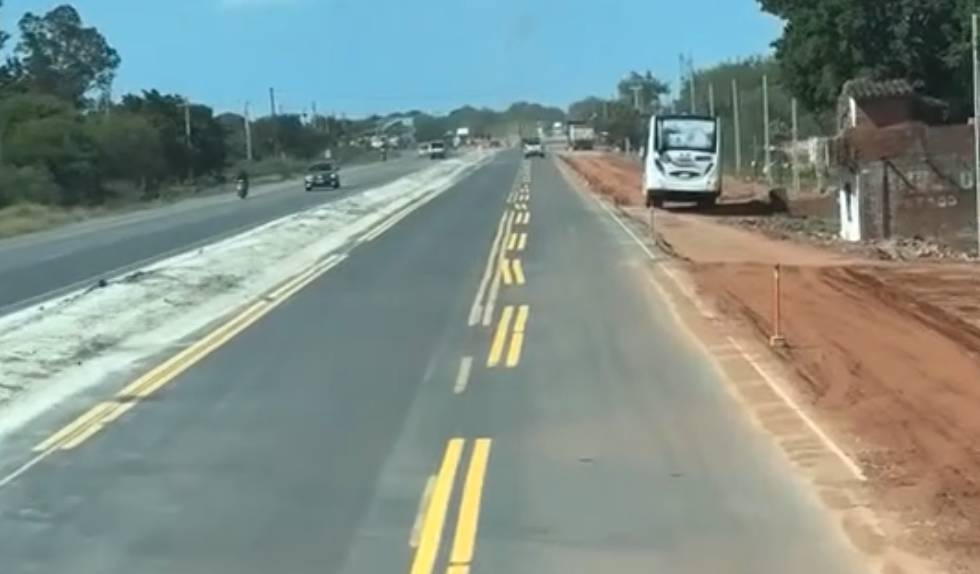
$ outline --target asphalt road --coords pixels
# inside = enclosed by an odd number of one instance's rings
[[[352,255],[267,316],[98,432],[68,450],[58,450],[0,489],[0,550],[4,574],[323,573],[532,573],[851,574],[853,557],[775,447],[752,426],[703,358],[678,332],[667,309],[642,277],[647,259],[594,203],[568,188],[549,159],[534,161],[528,198],[508,207],[520,161],[505,153]],[[484,279],[492,244],[501,228],[507,268],[498,287]],[[45,418],[23,432],[23,441],[41,440],[78,412]]]
[[[384,163],[363,164],[341,169],[342,187],[340,191],[322,190],[306,193],[300,181],[255,185],[247,201],[240,201],[233,192],[183,201],[168,206],[98,219],[50,231],[0,241],[0,314],[87,285],[172,254],[234,234],[300,210],[397,179],[430,163],[409,156]]]

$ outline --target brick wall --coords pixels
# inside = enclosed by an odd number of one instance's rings
[[[930,238],[962,250],[974,249],[976,241],[976,199],[973,184],[973,138],[971,125],[927,126],[918,122],[881,129],[864,127],[848,130],[835,140],[833,155],[841,172],[861,173],[862,224],[865,237],[871,239],[897,236]]]

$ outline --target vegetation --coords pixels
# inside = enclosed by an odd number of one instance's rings
[[[208,106],[197,104],[178,94],[167,94],[151,89],[113,101],[108,94],[122,58],[96,28],[86,26],[75,8],[63,4],[43,14],[26,13],[20,18],[18,40],[5,64],[0,67],[0,209],[19,203],[35,207],[11,210],[17,220],[43,212],[39,206],[78,206],[74,214],[91,212],[89,207],[172,196],[175,190],[194,190],[200,185],[223,181],[225,170],[243,167],[246,151],[243,117],[233,114],[216,115]],[[295,173],[298,165],[330,148],[338,148],[362,127],[356,122],[323,117],[304,118],[298,115],[281,115],[252,121],[254,164],[247,167],[287,174]],[[0,49],[4,48],[11,36],[0,30]]]
[[[640,73],[633,71],[620,81],[617,87],[617,97],[609,101],[596,97],[589,97],[574,103],[570,106],[568,115],[571,120],[589,122],[600,132],[605,134],[609,141],[620,147],[628,141],[632,150],[643,146],[646,130],[646,118],[665,109],[666,103],[662,100],[669,92],[669,85],[653,76],[651,72]]]
[[[953,118],[962,119],[971,114],[970,14],[980,7],[975,0],[760,0],[763,9],[787,22],[782,37],[775,43],[776,55],[788,89],[807,107],[816,111],[827,111],[833,108],[844,82],[853,78],[887,79],[902,78],[910,80],[925,94],[950,102]]]

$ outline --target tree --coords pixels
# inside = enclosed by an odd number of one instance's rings
[[[632,71],[618,83],[617,92],[620,98],[632,105],[639,105],[640,110],[653,113],[657,112],[662,106],[661,98],[669,93],[670,89],[668,84],[659,80],[649,71],[642,73]]]
[[[95,92],[108,93],[120,62],[119,56],[97,29],[84,26],[77,11],[69,5],[62,5],[41,16],[30,13],[25,14],[19,23],[20,39],[15,50],[19,80],[37,92],[52,94],[79,105],[85,102],[86,95]]]
[[[970,108],[970,13],[977,8],[976,0],[791,0],[759,0],[763,9],[787,22],[781,37],[774,45],[787,86],[806,106],[814,110],[831,110],[845,81],[858,77],[877,79],[903,78],[909,80],[924,93],[950,102],[954,116],[965,116]]]
[[[134,185],[144,194],[151,190],[168,175],[158,131],[148,119],[132,113],[120,111],[108,115],[94,114],[86,119],[87,128],[99,151],[98,163],[101,176],[108,180],[123,181]]]

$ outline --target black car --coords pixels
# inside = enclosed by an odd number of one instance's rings
[[[328,187],[334,189],[339,188],[341,184],[338,171],[335,165],[329,162],[320,162],[309,167],[305,180],[305,187],[306,191],[311,191],[316,188]]]

